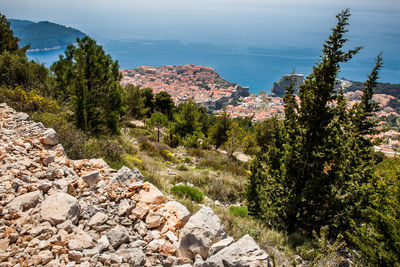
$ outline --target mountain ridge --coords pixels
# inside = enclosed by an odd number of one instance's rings
[[[74,28],[47,21],[34,22],[29,20],[9,19],[11,23],[11,28],[16,36],[20,39],[19,44],[22,47],[30,44],[30,49],[35,51],[40,50],[47,50],[59,48],[64,47],[72,43],[76,42],[76,39],[86,36],[86,34]]]

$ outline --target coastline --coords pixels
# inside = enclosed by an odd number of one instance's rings
[[[49,51],[61,49],[62,48],[67,46],[54,46],[56,47],[46,48],[42,48],[32,49],[28,49],[27,52],[34,52]]]

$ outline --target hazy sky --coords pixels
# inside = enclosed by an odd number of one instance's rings
[[[400,0],[270,0],[140,0],[0,0],[0,12],[11,18],[26,19],[35,21],[46,20],[77,28],[100,41],[108,39],[145,39],[156,40],[171,39],[186,42],[223,43],[232,43],[240,46],[285,47],[319,47],[324,39],[328,36],[330,28],[335,24],[335,14],[347,7],[351,9],[352,13],[349,36],[352,43],[365,46],[372,53],[377,54],[378,50],[383,50],[391,55],[399,55],[397,51],[400,37]]]

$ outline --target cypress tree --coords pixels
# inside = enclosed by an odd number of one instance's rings
[[[374,109],[371,99],[375,83],[371,80],[367,84],[362,103],[358,109],[363,111],[361,116],[359,111],[349,112],[343,92],[335,89],[336,78],[340,69],[340,64],[349,61],[362,47],[344,51],[343,47],[347,40],[344,36],[350,13],[347,9],[337,15],[337,23],[328,39],[323,46],[323,55],[311,73],[300,87],[299,92],[300,105],[297,105],[293,84],[287,88],[284,99],[285,117],[282,127],[274,127],[272,141],[262,156],[263,164],[254,164],[254,168],[264,166],[262,179],[250,178],[248,196],[255,192],[259,195],[249,199],[249,203],[255,203],[254,198],[260,202],[260,209],[251,207],[254,212],[291,232],[302,230],[310,236],[313,230],[319,231],[321,226],[330,225],[332,233],[348,228],[350,219],[358,216],[361,209],[366,203],[368,192],[367,183],[370,178],[370,161],[371,143],[360,142],[367,131],[356,130],[354,120],[363,121],[361,128],[372,130],[372,126],[368,121]],[[251,184],[262,184],[261,189],[250,189]],[[378,67],[371,73],[370,77],[377,77]],[[253,173],[260,173],[255,169]]]

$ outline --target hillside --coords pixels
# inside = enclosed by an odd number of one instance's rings
[[[400,84],[381,83],[377,83],[377,85],[375,89],[374,90],[376,94],[384,94],[393,96],[398,99],[400,98]],[[349,86],[345,88],[345,92],[354,92],[358,90],[362,91],[364,87],[364,83],[363,82],[349,81],[350,82]]]
[[[0,189],[1,195],[0,218],[2,238],[0,242],[0,262],[24,266],[40,265],[59,266],[74,266],[79,263],[83,266],[182,266],[186,264],[201,266],[269,266],[269,255],[261,249],[248,234],[236,241],[228,236],[220,220],[209,207],[204,206],[191,216],[187,208],[170,197],[166,196],[152,184],[144,181],[141,173],[136,169],[122,168],[118,170],[111,169],[102,159],[72,160],[68,159],[55,131],[44,128],[42,124],[31,121],[27,114],[14,111],[5,104],[0,104]]]
[[[40,49],[48,49],[67,46],[68,45],[75,42],[76,38],[80,38],[85,36],[86,34],[76,29],[69,27],[46,21],[42,21],[37,23],[30,21],[26,20],[8,19],[11,23],[11,28],[16,36],[20,39],[19,45],[22,47],[29,44],[31,50]]]

